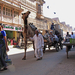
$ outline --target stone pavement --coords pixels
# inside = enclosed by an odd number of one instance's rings
[[[1,72],[0,71],[0,75],[75,75],[75,50],[74,52],[75,47],[74,49],[71,49],[73,50],[69,52],[69,59],[66,58],[66,52],[64,47],[64,49],[59,51],[60,52],[56,52],[56,50],[53,50],[49,51],[51,50],[46,50],[46,53],[44,55],[42,60],[36,61],[36,58],[34,58],[34,52],[32,47],[30,47],[27,51],[27,58],[26,60],[22,60],[23,55],[24,53],[24,49],[12,48],[11,47],[9,53],[8,51],[9,57],[9,59],[10,57],[13,63],[12,65],[8,66],[8,70]]]

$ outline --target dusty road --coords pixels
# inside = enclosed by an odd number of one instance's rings
[[[75,75],[75,51],[71,51],[69,54],[69,57],[71,58],[67,59],[66,57],[66,53],[65,49],[61,50],[58,52],[57,52],[54,50],[49,51],[48,49],[44,55],[42,60],[36,61],[36,58],[34,58],[34,52],[32,48],[31,49],[31,50],[27,52],[27,60],[22,60],[23,54],[22,50],[23,52],[23,50],[12,48],[14,49],[10,49],[9,55],[9,59],[10,57],[13,63],[13,65],[8,66],[8,70],[6,71],[0,72],[0,75]],[[16,51],[20,52],[17,54],[12,54],[12,51],[16,52]]]

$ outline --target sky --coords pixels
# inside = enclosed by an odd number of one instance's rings
[[[58,17],[60,22],[65,22],[67,26],[68,24],[74,28],[75,26],[75,0],[43,0],[46,2],[43,6],[43,15],[47,17],[52,18]],[[49,6],[49,8],[46,7]],[[56,12],[56,14],[53,13]]]

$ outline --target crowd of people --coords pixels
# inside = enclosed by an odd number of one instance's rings
[[[59,38],[57,34],[53,34],[53,32],[52,31],[48,32],[46,29],[44,36],[43,35],[44,39],[46,39],[48,42],[53,43],[54,41],[58,41],[59,39]]]

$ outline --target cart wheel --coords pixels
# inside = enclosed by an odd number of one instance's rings
[[[55,46],[56,48],[57,53],[59,50],[59,45],[57,43]]]

